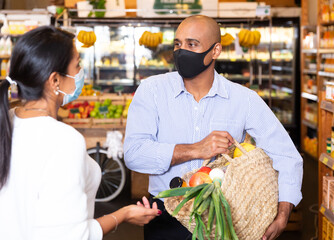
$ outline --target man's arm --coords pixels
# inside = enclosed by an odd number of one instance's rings
[[[254,92],[252,92],[249,97],[249,112],[245,124],[245,129],[254,139],[258,147],[263,149],[273,161],[273,168],[278,171],[279,202],[289,202],[296,206],[297,206],[301,199],[302,199],[301,188],[303,172],[303,160],[300,155],[290,137],[282,125],[264,101]]]
[[[277,238],[283,231],[286,227],[290,215],[293,207],[293,204],[292,204],[288,202],[280,202],[278,206],[278,212],[276,217],[274,221],[268,228],[262,238],[262,240],[273,240]]]
[[[286,227],[292,208],[298,204],[302,198],[301,189],[303,170],[303,161],[292,141],[285,129],[266,104],[256,93],[252,92],[249,97],[249,111],[245,128],[248,133],[255,139],[257,146],[263,149],[270,157],[273,161],[273,168],[278,171],[279,200],[278,213],[273,223],[268,228],[263,237],[263,240],[276,239]]]
[[[218,155],[219,154],[228,153],[228,147],[232,145],[233,141],[232,136],[228,132],[222,131],[214,131],[201,141],[193,144],[179,144],[175,146],[171,163],[171,166],[175,165],[194,159],[209,159]]]

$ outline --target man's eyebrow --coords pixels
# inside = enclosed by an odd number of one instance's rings
[[[188,42],[190,42],[194,41],[200,43],[200,41],[196,39],[188,38],[185,40]],[[174,42],[179,41],[180,41],[180,40],[176,38],[175,37]]]
[[[188,42],[194,41],[200,43],[200,41],[196,39],[188,38],[185,40]]]

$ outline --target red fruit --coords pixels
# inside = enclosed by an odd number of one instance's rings
[[[194,187],[201,184],[206,183],[211,183],[212,181],[212,180],[208,174],[201,172],[195,172],[197,173],[193,174],[189,181],[189,185],[190,187]]]
[[[200,168],[197,172],[202,172],[208,174],[210,173],[211,169],[211,168],[204,166]]]

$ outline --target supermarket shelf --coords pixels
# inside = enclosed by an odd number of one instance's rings
[[[326,49],[327,48],[321,48],[323,49],[319,49],[319,53],[334,53],[334,49],[330,48]]]
[[[304,49],[303,48],[302,53],[309,53],[316,54],[317,53],[317,49]]]
[[[250,80],[250,77],[248,76],[243,76],[240,74],[221,74],[221,75],[229,80],[240,81],[245,81]],[[291,81],[292,79],[291,75],[283,75],[279,76],[272,76],[272,81]],[[262,81],[267,81],[270,79],[269,75],[262,75]],[[256,75],[253,80],[259,80],[259,77]]]
[[[334,104],[331,102],[323,100],[321,103],[320,108],[321,106],[321,109],[334,113]]]
[[[19,37],[23,35],[24,34],[0,34],[0,37],[9,37],[7,36],[12,37]]]
[[[317,156],[312,155],[311,153],[304,149],[302,149],[304,155],[306,155],[306,156],[314,161],[318,162],[318,160]]]
[[[316,75],[317,73],[317,71],[316,70],[304,69],[303,72],[305,74],[309,74]]]
[[[334,170],[334,160],[331,156],[326,153],[322,153],[319,159],[320,163],[321,162],[331,169]]]
[[[283,100],[288,101],[293,100],[292,97],[271,97],[272,100]],[[267,96],[263,97],[265,96],[260,96],[261,98],[265,100],[269,100],[269,97]]]
[[[320,206],[319,212],[323,214],[327,219],[328,220],[333,224],[334,224],[334,216],[333,212],[326,208],[322,205],[321,204],[321,208]]]
[[[303,119],[302,122],[305,126],[309,127],[315,130],[317,130],[317,124],[311,122],[307,120]]]
[[[0,55],[0,59],[10,59],[10,55],[4,54],[6,55]]]
[[[334,73],[330,72],[319,71],[319,73],[318,71],[319,76],[329,77],[334,78]]]
[[[252,62],[250,61],[255,62],[255,61],[265,63],[269,63],[269,59],[243,59],[239,58],[241,59],[227,58],[229,59],[222,58],[218,58],[217,61],[220,62]],[[274,63],[281,62],[292,62],[292,59],[272,59],[273,64]]]
[[[166,71],[172,71],[173,67],[170,67],[170,68],[162,66],[163,67],[155,66],[139,66],[138,68],[139,72],[141,70],[156,70],[163,71],[161,70]]]
[[[302,97],[313,101],[318,101],[318,97],[316,95],[304,92],[302,92],[301,95]]]
[[[324,22],[323,21],[319,23],[323,26],[329,26],[334,25],[334,21]]]

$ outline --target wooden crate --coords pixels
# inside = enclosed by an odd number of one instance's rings
[[[91,128],[93,123],[91,118],[82,119],[78,119],[64,118],[62,121],[65,123],[70,125],[74,127],[75,128]]]

